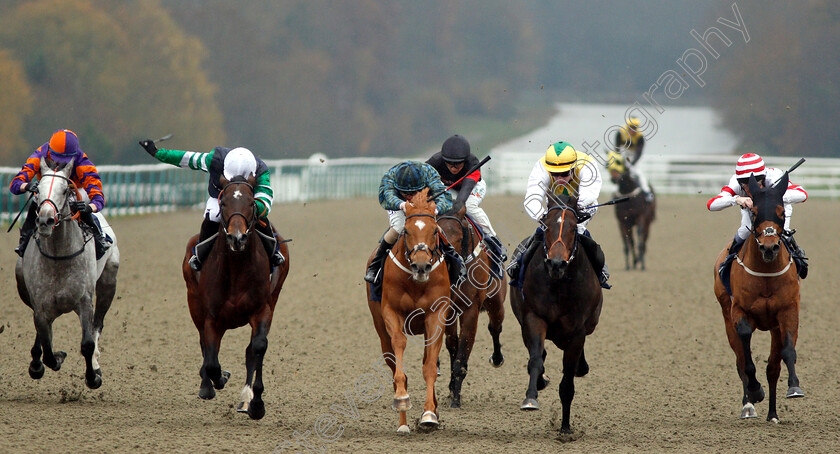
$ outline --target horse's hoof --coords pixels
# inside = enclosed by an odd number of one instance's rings
[[[254,420],[258,420],[264,417],[265,413],[265,409],[264,402],[261,400],[258,401],[253,399],[248,407],[247,412],[250,418]]]
[[[38,367],[34,368],[33,369],[34,361],[29,365],[29,374],[32,379],[39,379],[43,377],[45,370],[44,363],[37,363]]]
[[[546,374],[542,374],[538,379],[537,384],[537,391],[541,391],[547,387],[550,383],[550,379]]]
[[[789,387],[789,388],[786,394],[786,398],[794,398],[803,397],[805,396],[804,392],[801,388],[797,386],[792,386],[794,387]]]
[[[213,383],[215,389],[220,390],[224,388],[229,379],[231,375],[229,371],[222,371],[220,377],[218,381]]]
[[[743,406],[741,414],[741,419],[757,418],[757,414],[754,406],[752,403],[748,403]]]
[[[93,389],[98,389],[102,384],[102,380],[100,375],[98,375],[94,374],[92,380],[88,380],[86,377],[85,383],[88,388]]]
[[[398,427],[397,432],[399,434],[408,434],[410,433],[410,429],[408,425],[402,425]]]
[[[242,401],[236,406],[236,411],[242,413],[248,413],[249,409],[249,402],[243,401]]]
[[[399,398],[394,398],[392,405],[392,409],[399,412],[411,410],[412,406],[410,402],[410,396],[406,395],[405,397]]]
[[[455,398],[451,396],[450,397],[450,408],[456,409],[460,409],[461,407],[461,403],[460,398]]]
[[[489,360],[490,363],[493,367],[498,368],[502,367],[504,363],[504,357],[500,354],[499,356],[500,358],[498,362],[494,360],[496,359],[495,358],[492,354]]]
[[[208,387],[201,387],[198,394],[200,398],[205,400],[209,400],[214,398],[216,394],[214,389],[210,386],[206,386]]]
[[[437,376],[440,377],[441,375],[440,368],[441,367],[437,366],[436,371]]]
[[[421,427],[426,428],[435,428],[439,426],[438,416],[434,412],[430,411],[425,411],[421,417],[419,423]]]
[[[763,401],[765,397],[765,393],[762,386],[761,388],[760,384],[758,390],[756,391],[747,390],[746,395],[748,402],[754,403],[758,403]]]
[[[53,370],[55,371],[59,371],[65,358],[66,358],[66,352],[60,351],[54,353],[55,363],[53,366],[47,365],[49,367]]]
[[[521,410],[526,411],[535,411],[539,410],[539,405],[537,399],[527,398],[523,401],[523,402],[520,407]]]

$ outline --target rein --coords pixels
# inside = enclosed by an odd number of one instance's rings
[[[65,218],[64,214],[65,210],[69,205],[69,197],[65,197],[61,209],[52,201],[51,197],[54,180],[53,180],[45,198],[37,205],[38,211],[43,205],[48,204],[53,207],[55,214],[55,222],[53,229],[57,228]],[[80,249],[73,253],[67,255],[57,256],[49,254],[43,250],[39,236],[34,239],[41,255],[49,259],[59,261],[75,258],[84,252],[88,242],[93,238],[89,235],[84,241]],[[41,180],[48,177],[62,179],[68,183],[67,189],[75,191],[76,200],[82,200],[78,188],[72,180],[62,175],[56,174],[42,174]],[[81,213],[77,212],[70,216],[70,220],[78,221]]]
[[[447,219],[456,221],[461,226],[463,238],[462,241],[460,254],[465,263],[468,263],[475,259],[479,254],[482,246],[480,242],[471,250],[469,250],[470,246],[475,242],[472,228],[469,226],[464,226],[462,220],[454,216],[448,215],[442,215],[437,217],[437,220],[442,220]],[[469,236],[469,242],[463,241]]]
[[[565,221],[565,216],[566,212],[571,210],[571,208],[564,206],[553,206],[547,210],[546,215],[552,211],[558,209],[563,210],[560,219],[560,232],[557,239],[548,247],[548,241],[544,241],[544,249],[546,258],[551,248],[558,243],[564,246],[567,246],[562,240],[563,224]],[[578,245],[578,235],[575,231],[574,242],[568,261],[570,264],[576,256]]]

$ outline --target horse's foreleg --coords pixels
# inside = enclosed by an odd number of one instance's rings
[[[479,311],[477,306],[475,304],[460,316],[461,327],[456,358],[452,367],[449,387],[451,394],[451,408],[460,408],[461,394],[461,390],[463,382],[467,374],[469,357],[473,348],[477,329]]]
[[[93,363],[94,372],[101,377],[102,373],[99,363],[100,353],[98,344],[104,325],[104,319],[113,301],[116,289],[116,277],[119,264],[117,256],[112,255],[105,267],[99,279],[96,284],[96,292],[95,307],[93,321],[93,334],[95,346],[94,348]]]
[[[771,341],[770,354],[768,358],[768,362],[766,368],[766,373],[768,381],[769,395],[769,406],[767,418],[768,421],[779,422],[776,405],[777,401],[777,385],[781,370],[782,352],[783,347],[782,336],[778,328],[771,330]]]
[[[751,338],[754,328],[741,313],[732,317],[735,325],[735,330],[741,343],[744,366],[743,372],[747,380],[743,380],[744,390],[744,404],[750,403],[752,404],[760,402],[764,399],[764,391],[756,378],[756,367],[752,359],[750,346]]]
[[[405,320],[389,307],[383,298],[382,317],[390,340],[391,346],[397,364],[403,365],[404,352],[407,344],[407,335],[403,332]],[[395,411],[404,412],[411,408],[410,398],[407,389],[407,378],[402,367],[393,367],[394,373],[394,381],[395,395],[392,407]]]
[[[522,328],[522,335],[525,345],[529,352],[528,370],[529,376],[529,384],[526,393],[526,398],[520,406],[520,410],[539,410],[538,397],[538,389],[545,386],[544,373],[544,364],[545,354],[544,345],[546,330],[546,326],[544,321],[528,314],[525,318]]]
[[[264,387],[262,375],[264,358],[267,350],[267,337],[271,319],[270,311],[266,321],[264,316],[262,321],[255,323],[256,327],[254,336],[251,340],[251,344],[254,366],[253,397],[250,401],[247,411],[250,419],[261,419],[265,413],[264,403],[262,397]]]
[[[635,257],[635,252],[632,250],[631,245],[632,231],[630,227],[624,224],[625,222],[620,221],[620,234],[621,234],[624,251],[625,259],[625,269],[630,271],[631,265],[630,258],[632,253]]]
[[[252,387],[254,370],[256,366],[254,353],[253,350],[253,340],[256,334],[256,330],[252,328],[251,340],[246,348],[245,354],[246,358],[246,382],[240,396],[240,401],[236,408],[236,412],[242,412],[247,413],[250,403],[254,396]]]
[[[38,379],[42,378],[45,370],[44,365],[41,360],[42,350],[41,343],[38,335],[36,333],[36,337],[31,351],[32,360],[29,367],[29,373],[30,377],[34,379]]]
[[[493,342],[493,352],[490,358],[491,365],[496,368],[501,367],[504,363],[504,357],[501,350],[500,336],[505,315],[504,306],[505,295],[504,290],[500,290],[499,292],[486,300],[484,304],[489,318],[488,328]]]
[[[92,296],[86,297],[81,301],[79,308],[79,317],[82,329],[81,353],[85,360],[86,365],[85,372],[85,382],[88,387],[92,389],[96,389],[100,387],[102,383],[101,376],[95,372],[94,363],[94,354],[96,350],[96,336],[94,332],[94,312]]]
[[[799,380],[795,370],[795,365],[797,357],[795,348],[798,337],[798,327],[799,323],[798,314],[798,308],[793,308],[784,313],[779,315],[780,325],[780,332],[783,343],[781,351],[781,356],[787,366],[788,372],[788,389],[786,393],[787,398],[803,397],[804,393],[799,385]]]
[[[446,324],[445,329],[445,344],[450,357],[450,371],[454,370],[458,347],[458,327],[457,322]]]
[[[203,357],[203,363],[200,372],[202,380],[199,392],[199,396],[203,399],[211,399],[215,397],[215,389],[223,389],[230,375],[227,371],[222,372],[218,357],[223,332],[217,329],[211,319],[206,319],[204,325],[204,327],[201,333],[201,341]]]
[[[426,385],[426,397],[424,407],[424,411],[420,419],[420,425],[429,428],[437,427],[439,423],[438,404],[435,393],[435,384],[437,377],[436,364],[443,341],[444,329],[443,323],[441,317],[441,310],[449,310],[444,308],[432,313],[426,315],[424,322],[425,336],[424,360],[422,369],[424,378]],[[464,337],[464,328],[462,325],[462,331],[461,336]],[[461,319],[463,320],[466,314],[462,314]],[[458,358],[456,358],[456,365],[458,362]],[[459,350],[459,357],[461,353]]]
[[[638,259],[641,266],[641,270],[645,270],[646,243],[649,237],[650,227],[652,221],[649,217],[642,220],[639,226],[639,232]]]
[[[36,314],[34,320],[37,333],[37,338],[40,342],[43,353],[43,362],[46,366],[55,371],[60,370],[62,363],[66,357],[66,353],[62,351],[54,352],[52,344],[52,324],[53,320],[48,318],[43,315]]]
[[[575,392],[574,383],[574,378],[577,373],[583,350],[584,338],[582,338],[571,343],[564,352],[563,359],[563,377],[559,385],[559,394],[562,405],[562,418],[560,432],[564,434],[571,434],[570,419],[570,411]]]

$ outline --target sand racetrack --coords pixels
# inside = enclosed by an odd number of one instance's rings
[[[448,360],[444,360],[437,387],[442,425],[437,432],[398,437],[390,384],[382,382],[383,396],[364,403],[353,389],[359,378],[369,373],[380,352],[362,286],[364,263],[388,221],[374,200],[327,201],[274,206],[271,217],[291,243],[291,270],[275,312],[265,364],[266,418],[255,422],[233,410],[244,382],[244,355],[249,329],[230,331],[222,343],[221,366],[233,374],[227,387],[210,402],[197,398],[201,359],[197,333],[189,317],[180,266],[187,237],[199,228],[200,212],[183,212],[110,219],[119,238],[122,258],[117,294],[101,339],[103,387],[91,391],[84,386],[78,317],[68,313],[54,324],[56,349],[69,352],[62,369],[35,381],[27,373],[34,333],[31,310],[19,301],[14,282],[16,232],[5,235],[0,243],[0,288],[4,297],[0,316],[0,452],[268,452],[287,442],[286,452],[502,452],[837,452],[840,448],[840,359],[838,354],[840,241],[837,237],[840,212],[836,201],[814,199],[795,207],[794,218],[798,241],[811,258],[811,272],[802,287],[797,369],[806,398],[779,401],[780,425],[766,422],[767,402],[758,403],[759,419],[739,420],[741,387],[712,288],[714,258],[735,231],[739,216],[734,208],[721,213],[707,212],[704,197],[662,197],[649,246],[648,271],[626,271],[613,209],[603,207],[589,227],[605,249],[615,288],[606,292],[600,325],[586,343],[590,375],[577,380],[571,421],[578,440],[563,444],[558,441],[560,403],[557,393],[562,353],[550,344],[545,368],[553,383],[540,394],[541,412],[526,413],[518,410],[527,386],[527,353],[508,302],[502,341],[507,363],[497,370],[488,363],[491,346],[486,315],[482,316],[459,411],[448,408]],[[506,243],[516,243],[535,228],[516,197],[489,197],[483,205]],[[414,406],[408,417],[415,421],[422,412],[421,348],[409,342],[406,360]],[[763,386],[770,334],[760,332],[753,337],[753,354]],[[788,371],[783,367],[778,391],[784,395]],[[319,429],[333,438],[327,441],[314,433]]]

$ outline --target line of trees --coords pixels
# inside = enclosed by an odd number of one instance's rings
[[[319,151],[330,156],[412,155],[450,135],[459,119],[474,117],[513,120],[525,93],[549,97],[558,90],[568,93],[619,93],[631,102],[687,48],[696,44],[687,31],[707,26],[709,16],[730,12],[729,2],[676,4],[668,0],[637,2],[592,1],[424,0],[250,0],[246,2],[219,0],[3,0],[0,11],[0,165],[18,165],[26,154],[45,141],[55,129],[68,128],[78,132],[83,147],[100,163],[149,162],[136,144],[138,139],[176,133],[172,146],[205,152],[220,144],[248,146],[264,158],[303,157]],[[817,137],[810,129],[826,126],[821,140],[835,141],[837,133],[827,124],[836,120],[836,86],[826,74],[837,74],[837,49],[824,44],[838,41],[838,7],[829,0],[811,0],[794,5],[740,7],[754,40],[722,62],[721,79],[709,85],[729,127],[741,134],[748,146],[788,153]],[[780,130],[772,113],[794,118]],[[809,30],[789,24],[789,16],[808,23]],[[782,113],[770,102],[791,106]]]

